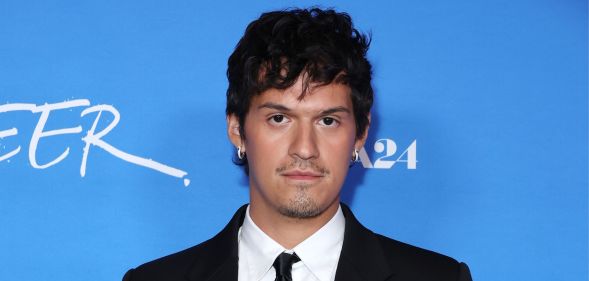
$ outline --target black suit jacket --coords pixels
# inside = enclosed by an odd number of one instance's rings
[[[356,219],[348,207],[342,204],[342,209],[346,221],[343,246],[337,268],[335,281],[385,281],[471,281],[470,273],[466,265],[446,256],[406,244],[374,233],[362,226]],[[123,281],[238,281],[238,231],[245,217],[246,204],[239,209],[225,228],[213,238],[193,247],[171,255],[149,262],[127,272],[124,277]]]

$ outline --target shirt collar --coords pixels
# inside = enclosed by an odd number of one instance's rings
[[[293,250],[314,275],[321,281],[326,281],[330,280],[337,266],[343,243],[345,224],[345,220],[340,206],[337,211],[333,218],[315,233],[293,248]]]
[[[276,257],[285,250],[281,245],[276,242],[260,229],[252,220],[250,214],[250,206],[248,206],[246,212],[245,218],[240,230],[240,239],[239,244],[247,255],[247,264],[249,275],[248,280],[260,280],[270,269]]]
[[[251,219],[248,206],[243,224],[240,230],[240,245],[248,255],[248,270],[251,280],[260,280],[272,267],[273,262],[279,254],[285,251],[290,252],[294,251],[311,273],[321,281],[327,281],[331,279],[338,262],[343,242],[345,226],[345,219],[340,206],[333,218],[315,233],[293,248],[292,251],[284,248],[260,229]],[[299,266],[298,262],[295,266]]]

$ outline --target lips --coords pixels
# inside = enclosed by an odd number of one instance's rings
[[[324,174],[313,171],[293,170],[291,171],[283,172],[281,175],[294,180],[315,180],[323,177],[323,175]]]

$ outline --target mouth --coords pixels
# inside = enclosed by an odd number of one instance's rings
[[[323,173],[319,173],[314,171],[294,170],[290,170],[292,171],[288,171],[281,173],[281,176],[283,176],[287,178],[287,179],[299,181],[315,181],[320,179],[324,177]]]

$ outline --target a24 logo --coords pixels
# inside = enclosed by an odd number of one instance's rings
[[[401,162],[406,164],[407,169],[417,169],[417,141],[413,140],[407,148],[395,158],[393,157],[396,153],[398,149],[397,144],[391,139],[379,139],[374,144],[373,149],[378,157],[374,162],[371,161],[364,147],[360,150],[359,155],[360,160],[364,168],[389,169],[397,163]]]

